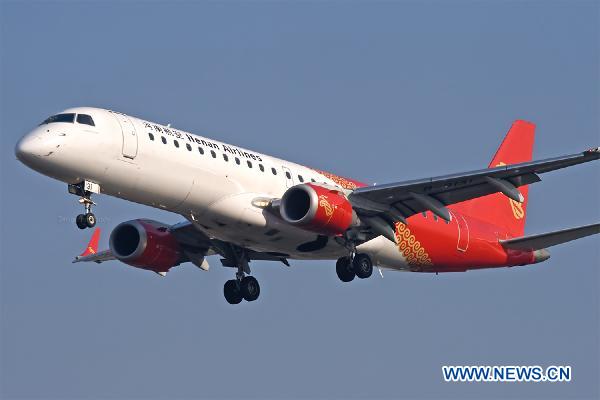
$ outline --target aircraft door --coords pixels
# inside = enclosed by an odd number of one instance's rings
[[[138,142],[137,133],[134,125],[130,119],[126,115],[118,113],[112,113],[118,121],[121,127],[122,131],[123,144],[122,147],[122,155],[127,158],[133,159],[136,157],[138,149]]]
[[[457,250],[461,252],[465,252],[468,248],[470,239],[470,233],[467,221],[461,214],[452,213],[453,219],[455,219],[457,223],[458,235]]]
[[[291,171],[288,167],[282,166],[283,174],[284,172],[284,177],[286,181],[286,187],[289,187],[287,188],[294,186],[293,176],[292,175]]]

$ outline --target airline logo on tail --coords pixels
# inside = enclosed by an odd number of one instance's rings
[[[512,199],[507,198],[511,207],[514,218],[518,220],[523,218],[525,216],[525,212],[523,209],[523,204]],[[503,162],[499,162],[499,163],[495,165],[495,167],[499,167],[504,166],[507,164]]]

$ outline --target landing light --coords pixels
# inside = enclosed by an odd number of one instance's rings
[[[266,198],[256,198],[252,200],[251,204],[256,207],[259,208],[267,208],[270,206],[272,199]]]

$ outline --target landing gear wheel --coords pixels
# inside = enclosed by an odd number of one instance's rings
[[[85,221],[85,225],[90,228],[94,227],[96,224],[96,218],[94,214],[90,212],[84,215]]]
[[[239,304],[242,300],[242,295],[239,289],[237,280],[227,280],[224,285],[224,294],[226,301],[230,304]]]
[[[240,284],[240,291],[242,296],[245,300],[250,302],[255,300],[259,297],[260,291],[260,287],[258,281],[254,277],[250,276],[245,276],[242,280]]]
[[[353,280],[356,275],[352,267],[352,263],[349,257],[343,257],[338,259],[336,263],[336,272],[339,279],[343,282],[349,282]]]
[[[79,229],[83,229],[87,228],[87,226],[86,219],[84,214],[78,214],[76,218],[76,224]]]
[[[369,256],[365,254],[359,254],[354,257],[353,263],[353,268],[355,272],[357,277],[363,279],[367,278],[371,276],[373,271],[373,267],[372,262]]]

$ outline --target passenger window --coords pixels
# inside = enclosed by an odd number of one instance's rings
[[[165,137],[163,136],[161,136],[161,140],[163,144],[167,144],[167,141]]]
[[[247,161],[247,164],[249,168],[252,168],[252,163],[249,161]]]
[[[192,149],[191,145],[188,143],[186,143],[186,147],[188,151],[191,151]]]
[[[298,175],[298,178],[301,183],[305,181],[304,180],[302,176],[300,175]]]
[[[201,155],[205,154],[204,153],[204,151],[202,147],[198,147],[198,150]]]
[[[175,147],[179,148],[179,144],[177,140],[172,141],[174,142]]]
[[[95,125],[91,116],[90,115],[82,114],[78,114],[77,117],[77,122],[81,124],[86,124],[91,126],[95,126]]]
[[[311,178],[311,182],[316,183],[316,180],[313,178]]]
[[[427,218],[427,214],[424,210],[424,212],[422,212],[422,216],[425,218]]]
[[[271,168],[272,173],[273,175],[277,175],[277,170],[275,168]]]
[[[235,157],[235,163],[238,165],[240,165],[240,159],[237,157]]]
[[[435,222],[436,221],[437,223],[438,219],[438,218],[436,214],[433,214],[433,218]]]
[[[66,113],[64,114],[60,114],[52,116],[43,121],[40,125],[57,122],[60,122],[73,123],[75,118],[75,114],[73,113]]]
[[[287,170],[285,174],[288,179],[291,179],[291,175]]]
[[[228,156],[225,154],[223,154],[223,158],[225,162],[226,161],[227,163],[228,159]]]
[[[150,140],[154,141],[154,135],[152,133],[148,133],[148,135],[150,139]]]
[[[260,171],[264,172],[264,166],[261,164],[259,164],[259,167]]]
[[[211,156],[214,158],[216,158],[216,154],[212,149],[211,151]]]

